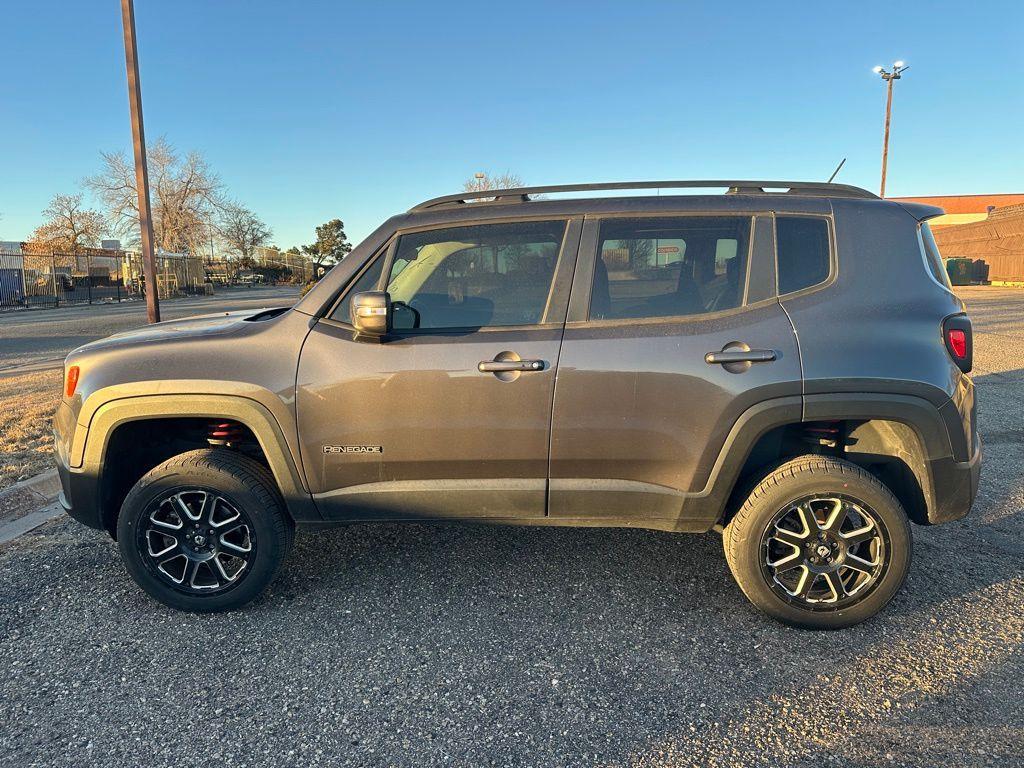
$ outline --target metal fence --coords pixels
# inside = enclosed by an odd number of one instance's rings
[[[116,252],[109,255],[29,254],[0,252],[0,308],[52,306],[117,302],[144,299],[145,291],[141,255],[131,252]],[[203,294],[211,291],[202,258],[182,255],[161,255],[156,258],[156,279],[158,295],[161,299],[178,296]]]

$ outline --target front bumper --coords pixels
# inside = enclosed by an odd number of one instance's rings
[[[98,478],[82,469],[75,470],[68,466],[67,454],[59,434],[55,429],[55,461],[61,485],[59,501],[66,514],[83,524],[96,529],[104,529],[99,502],[99,489]]]

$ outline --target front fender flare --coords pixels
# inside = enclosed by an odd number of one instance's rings
[[[119,426],[128,422],[160,418],[191,417],[225,418],[240,422],[250,429],[260,445],[290,513],[295,520],[321,520],[312,502],[300,470],[289,448],[285,432],[278,420],[265,405],[249,397],[231,394],[211,394],[185,393],[181,394],[140,394],[114,397],[91,409],[77,428],[69,456],[72,472],[82,472],[98,476],[102,469],[110,437]]]

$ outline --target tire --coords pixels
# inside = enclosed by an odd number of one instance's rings
[[[192,612],[218,612],[238,609],[255,599],[275,578],[293,542],[294,528],[272,476],[259,462],[227,449],[199,449],[180,454],[155,467],[140,479],[126,496],[117,522],[118,546],[129,575],[147,594],[173,609]]]
[[[908,517],[893,493],[874,476],[852,463],[834,458],[810,455],[787,461],[762,478],[724,530],[723,541],[727,562],[740,589],[755,606],[776,620],[792,626],[811,629],[838,629],[851,626],[872,617],[886,606],[902,586],[911,561],[912,539]]]

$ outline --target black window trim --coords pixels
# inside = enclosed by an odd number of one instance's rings
[[[934,242],[934,233],[926,220],[918,223],[917,230],[917,235],[920,249],[925,270],[931,280],[948,293],[955,296],[951,286],[945,264],[937,245]],[[945,278],[946,282],[940,281],[935,275],[931,263],[931,257],[927,243],[924,237],[924,232],[927,225],[933,244],[935,244],[935,257],[938,262],[938,266]]]
[[[776,280],[775,293],[778,298],[792,299],[828,288],[838,279],[838,262],[837,245],[835,231],[834,214],[810,213],[788,211],[786,212],[772,212],[772,219],[774,231],[775,261],[775,274]],[[829,259],[829,272],[827,277],[818,283],[785,293],[781,293],[779,289],[779,276],[777,219],[781,217],[794,218],[817,218],[826,220],[828,231]]]
[[[355,272],[344,285],[329,308],[320,321],[336,326],[354,330],[352,324],[347,320],[340,320],[333,317],[335,313],[353,288],[366,272],[373,268],[379,258],[388,259],[397,244],[397,236],[394,234],[367,259],[364,265]],[[374,290],[378,290],[382,281],[384,273],[382,269],[381,276],[378,280]]]
[[[566,327],[606,328],[639,325],[673,325],[697,323],[715,320],[770,305],[778,300],[775,295],[752,303],[746,303],[749,291],[748,283],[751,263],[755,257],[756,223],[759,217],[771,216],[773,212],[757,210],[741,211],[696,211],[691,209],[684,211],[649,211],[605,213],[585,216],[583,238],[580,244],[580,254],[573,286]],[[601,223],[608,219],[679,218],[711,218],[715,217],[746,218],[750,223],[743,304],[733,308],[697,314],[628,318],[594,319],[590,317],[590,302],[593,285],[593,273],[599,253]],[[764,254],[768,258],[773,258],[774,254]]]

